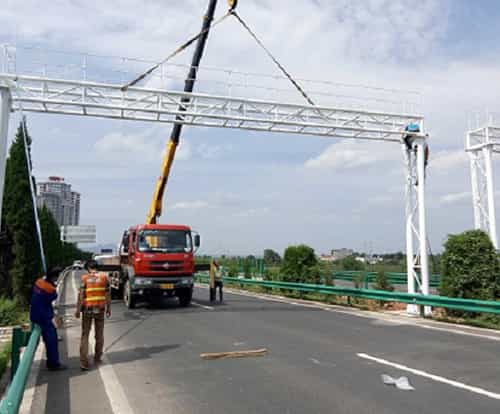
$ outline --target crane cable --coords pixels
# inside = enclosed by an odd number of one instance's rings
[[[316,107],[315,103],[311,99],[297,81],[293,78],[273,55],[265,46],[261,40],[257,36],[250,28],[246,22],[241,18],[234,8],[228,12],[236,18],[247,31],[251,36],[272,60],[290,81],[306,100],[310,105]]]
[[[133,80],[121,87],[121,91],[125,92],[129,87],[133,86],[145,78],[149,75],[154,71],[184,50],[199,38],[205,34],[209,32],[209,30],[214,28],[221,23],[234,12],[234,7],[230,7],[228,11],[222,16],[214,22],[207,28],[201,31],[183,44],[161,61],[157,63],[150,68],[139,76]]]

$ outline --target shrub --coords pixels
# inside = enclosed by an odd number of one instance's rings
[[[0,326],[8,326],[18,324],[24,322],[26,318],[25,312],[15,300],[4,298],[0,298]]]
[[[374,288],[378,290],[390,291],[394,291],[394,286],[390,283],[384,271],[379,271],[376,275],[375,281]]]
[[[445,250],[442,256],[442,278],[439,290],[440,294],[451,297],[468,298],[492,300],[500,293],[500,268],[496,251],[487,234],[480,230],[472,230],[456,235],[450,235],[445,244]]]
[[[318,261],[315,255],[313,248],[305,245],[299,245],[297,246],[290,246],[286,248],[282,262],[280,271],[283,281],[289,282],[308,283],[316,283],[320,278],[318,265]]]

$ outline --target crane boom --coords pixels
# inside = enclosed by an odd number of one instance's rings
[[[160,176],[158,178],[153,197],[146,219],[146,224],[156,224],[158,219],[162,213],[163,197],[170,172],[178,145],[183,124],[179,122],[174,124],[162,163]],[[203,54],[211,23],[213,19],[217,3],[217,0],[210,0],[207,11],[204,17],[202,28],[203,35],[198,38],[191,65],[188,75],[185,81],[184,91],[189,93],[193,91],[197,75],[197,71]],[[189,102],[189,97],[183,97],[178,108],[178,112],[185,112],[185,103]],[[182,115],[177,115],[175,120],[182,121]]]

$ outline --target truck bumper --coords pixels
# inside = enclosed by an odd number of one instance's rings
[[[174,277],[168,278],[144,277],[136,276],[133,281],[132,286],[132,292],[134,295],[153,296],[172,296],[176,295],[181,291],[185,291],[188,289],[192,289],[194,285],[194,280],[192,276]]]

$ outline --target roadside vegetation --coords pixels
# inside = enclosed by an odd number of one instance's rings
[[[264,266],[258,265],[259,260],[253,256],[241,257],[224,257],[218,258],[226,270],[226,276],[236,277],[241,274],[247,277],[261,277],[266,280],[334,285],[332,273],[342,271],[360,271],[353,278],[354,287],[361,288],[365,286],[364,272],[376,272],[375,279],[371,287],[378,290],[393,291],[394,287],[387,276],[387,272],[406,272],[406,256],[401,252],[392,254],[382,255],[382,260],[374,264],[368,264],[355,259],[361,255],[355,254],[334,262],[325,262],[320,260],[311,247],[304,245],[286,247],[282,258],[277,252],[266,248],[262,259]],[[442,273],[441,283],[438,290],[439,294],[445,296],[469,299],[500,300],[500,266],[499,257],[486,233],[477,230],[449,236],[444,246],[443,255],[431,256],[430,260],[431,274]],[[406,304],[384,302],[312,293],[307,293],[229,283],[236,287],[260,293],[270,293],[295,298],[326,302],[334,304],[354,306],[361,309],[375,310],[380,309],[406,309]],[[436,309],[433,317],[438,320],[453,322],[494,329],[500,329],[500,316],[459,311]],[[212,258],[204,257],[208,262]]]
[[[20,125],[9,151],[6,167],[5,183],[0,234],[0,326],[15,324],[25,320],[33,282],[42,275],[42,268],[35,223],[35,218],[30,189],[30,178],[35,185],[35,178],[28,176],[26,165],[26,154],[21,125]],[[38,212],[39,216],[46,258],[48,266],[58,265],[65,266],[71,264],[73,260],[88,258],[90,254],[85,253],[72,244],[61,242],[60,237],[60,230],[49,210],[43,208]],[[31,164],[31,138],[28,137],[28,156]]]

